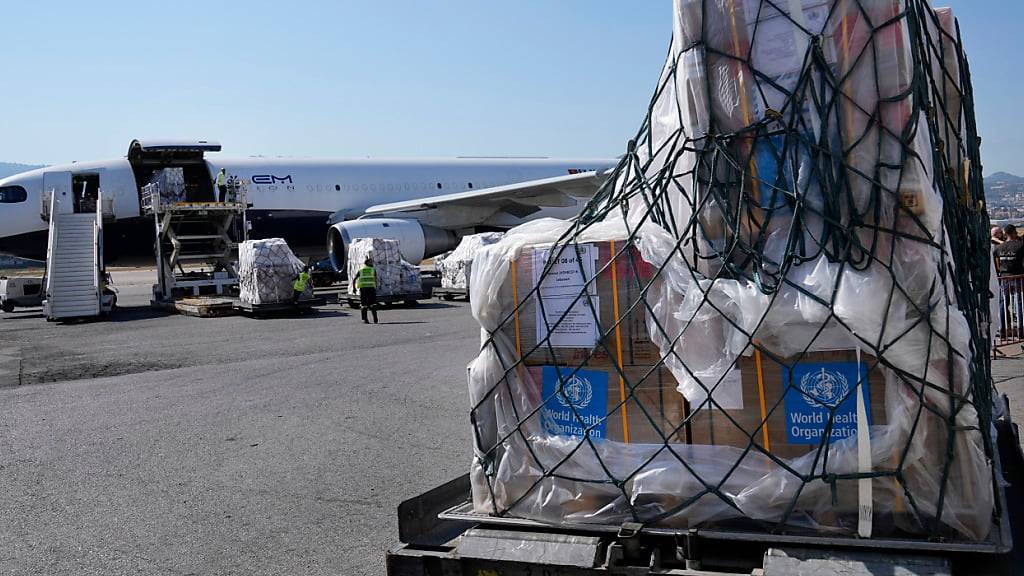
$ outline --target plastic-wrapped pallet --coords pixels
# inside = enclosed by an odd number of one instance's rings
[[[149,184],[153,184],[158,192],[162,203],[167,204],[182,202],[186,201],[186,189],[183,168],[179,167],[169,167],[156,171],[152,176]]]
[[[400,265],[400,278],[399,293],[412,295],[422,293],[422,284],[420,268],[409,263],[403,260]]]
[[[986,539],[997,516],[991,450],[992,391],[987,340],[989,248],[967,65],[951,14],[933,11],[923,0],[715,0],[675,0],[673,43],[650,111],[611,179],[574,222],[542,220],[521,226],[475,255],[471,283],[473,313],[483,329],[481,352],[468,369],[475,455],[471,468],[474,507],[481,513],[524,517],[550,523],[647,524],[687,528],[728,523],[750,529],[810,529],[865,537],[908,534],[974,541]]]
[[[240,300],[246,303],[258,305],[275,303],[290,302],[293,296],[294,281],[305,265],[293,253],[285,241],[279,237],[269,239],[245,241],[239,245],[239,272]],[[312,285],[308,283],[303,299],[312,297]]]
[[[441,276],[441,288],[447,288],[468,289],[468,282],[473,258],[481,247],[499,242],[505,233],[498,232],[488,232],[463,237],[456,249],[443,257],[435,258],[435,265]]]
[[[356,278],[365,261],[368,257],[373,260],[376,273],[378,297],[419,294],[423,291],[418,267],[412,265],[402,259],[398,240],[371,238],[360,238],[352,241],[348,250],[347,272],[349,280],[348,292],[351,296],[357,294],[357,289],[351,279]]]

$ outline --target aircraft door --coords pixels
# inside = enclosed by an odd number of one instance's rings
[[[73,174],[72,181],[72,187],[74,198],[75,212],[95,212],[100,190],[100,176],[96,173],[89,174]]]
[[[54,199],[53,204],[54,209],[58,214],[71,213],[75,212],[75,206],[74,193],[72,185],[72,172],[46,172],[43,176],[43,189],[42,202],[43,200],[42,212],[48,215],[50,211],[50,201],[51,197]]]

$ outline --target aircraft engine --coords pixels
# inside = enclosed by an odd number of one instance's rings
[[[338,223],[330,227],[328,231],[327,246],[331,264],[337,272],[345,273],[349,246],[353,240],[360,238],[377,238],[398,240],[402,258],[412,264],[418,264],[423,260],[454,249],[458,243],[458,239],[453,232],[432,226],[422,224],[415,220],[393,219],[362,219]]]

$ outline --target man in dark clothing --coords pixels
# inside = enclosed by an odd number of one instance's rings
[[[1024,240],[1020,236],[1015,226],[1008,225],[1003,229],[1007,239],[993,250],[993,254],[999,278],[1001,296],[1000,311],[1000,333],[1003,338],[1017,338],[1024,337],[1024,275]]]
[[[1000,276],[1019,275],[1024,274],[1024,238],[1020,237],[1015,226],[1011,225],[1006,225],[1003,230],[1006,236],[1006,240],[994,249],[993,253],[996,260],[996,267]]]
[[[227,182],[226,169],[221,168],[216,177],[216,187],[218,194],[217,202],[227,202]]]

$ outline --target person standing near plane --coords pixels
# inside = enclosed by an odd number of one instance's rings
[[[310,280],[309,268],[308,266],[303,268],[296,278],[293,284],[293,295],[292,302],[297,303],[305,291],[306,287]]]
[[[372,258],[367,258],[355,279],[356,287],[359,291],[360,295],[360,300],[361,316],[363,323],[368,323],[367,311],[372,312],[374,325],[378,323],[378,315],[376,303],[376,273]]]
[[[216,178],[216,187],[218,191],[218,195],[217,202],[225,202],[227,197],[227,181],[226,170],[225,168],[221,168]]]

